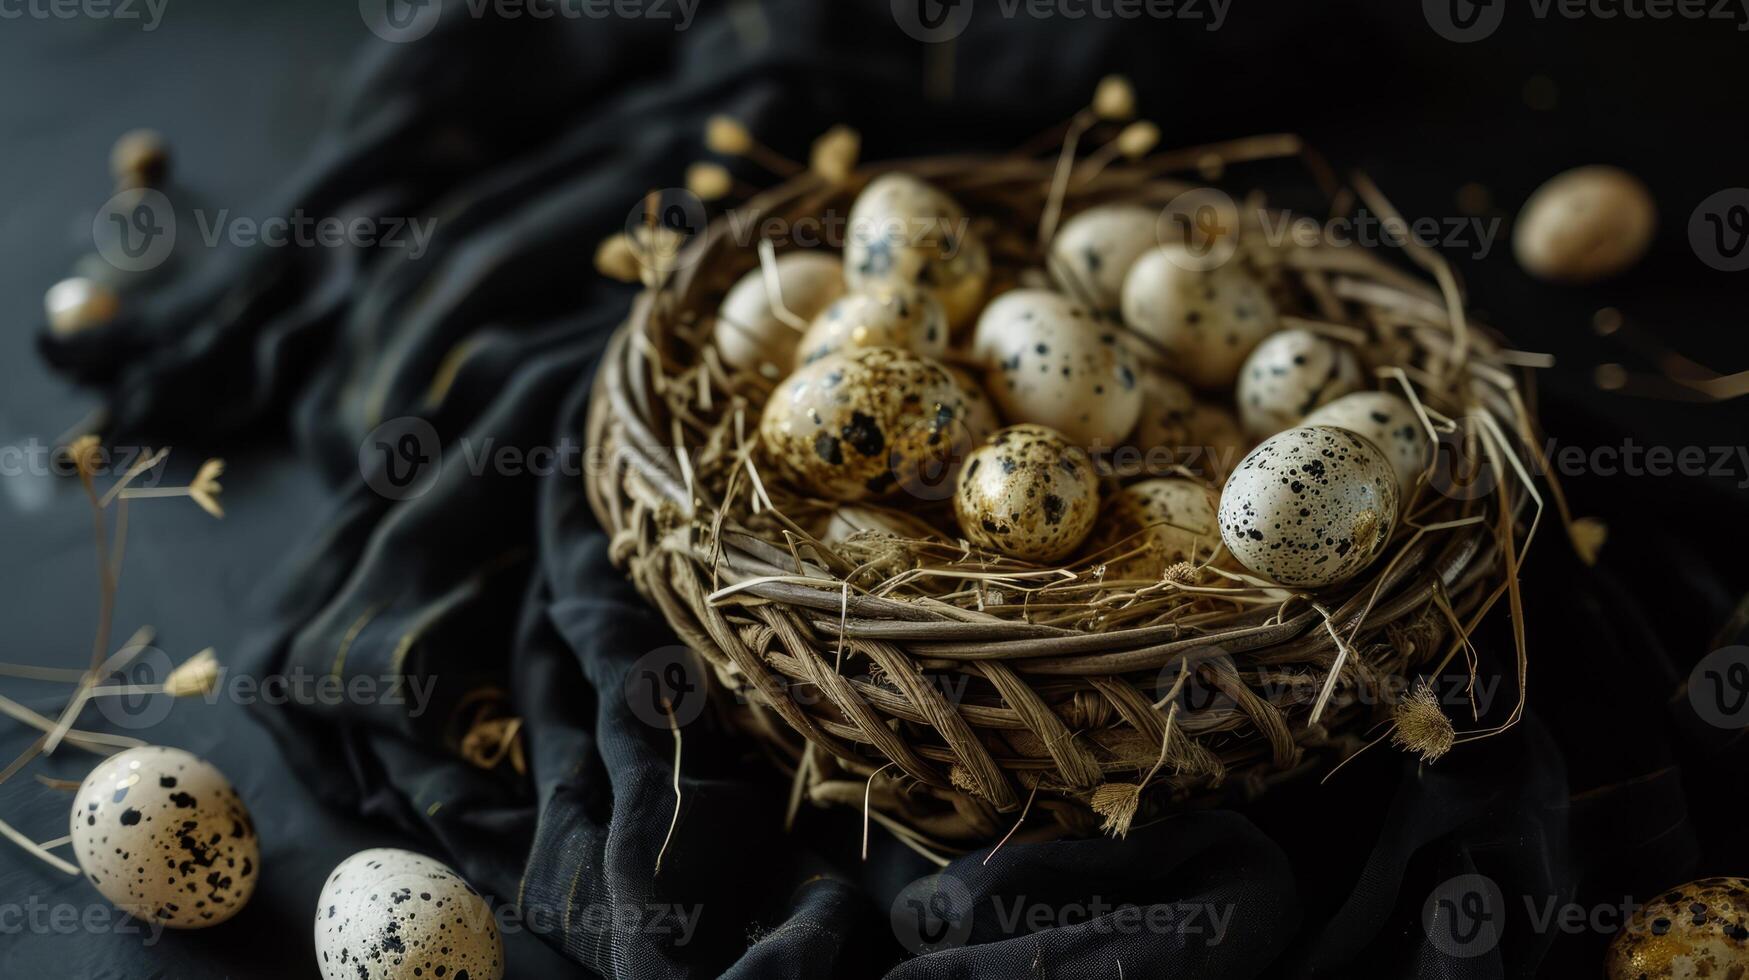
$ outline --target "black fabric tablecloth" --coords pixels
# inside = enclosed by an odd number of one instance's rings
[[[1742,747],[1694,720],[1677,686],[1711,648],[1748,576],[1728,539],[1744,516],[1741,470],[1685,479],[1572,474],[1574,505],[1613,527],[1602,565],[1581,567],[1548,524],[1528,568],[1532,709],[1520,727],[1423,768],[1387,749],[1366,754],[1327,783],[1290,784],[1243,808],[1189,814],[1142,826],[1127,839],[1009,845],[950,865],[951,890],[974,907],[966,945],[921,958],[906,951],[891,911],[931,865],[878,831],[863,863],[856,813],[804,811],[793,833],[781,830],[787,787],[752,749],[700,720],[687,728],[678,826],[655,875],[673,804],[670,733],[637,717],[623,691],[633,661],[674,640],[612,567],[575,473],[469,471],[480,446],[574,446],[596,360],[632,293],[593,274],[590,256],[648,188],[678,185],[711,112],[730,112],[792,157],[834,122],[857,126],[869,158],[1009,147],[1078,108],[1104,73],[1126,71],[1173,146],[1276,129],[1302,132],[1342,167],[1363,166],[1408,215],[1458,215],[1454,187],[1477,181],[1507,210],[1556,169],[1606,159],[1645,175],[1664,209],[1655,251],[1639,269],[1606,286],[1563,290],[1528,281],[1498,241],[1487,255],[1453,254],[1477,304],[1522,347],[1558,355],[1540,390],[1546,427],[1566,445],[1731,445],[1742,438],[1743,411],[1601,397],[1588,385],[1591,364],[1628,356],[1589,335],[1590,311],[1609,303],[1722,367],[1742,366],[1733,324],[1744,281],[1701,264],[1686,236],[1693,205],[1731,181],[1746,140],[1735,107],[1745,41],[1729,24],[1518,18],[1474,45],[1444,41],[1414,7],[1232,8],[1218,31],[1193,21],[1038,20],[983,3],[952,51],[950,90],[925,85],[944,57],[898,32],[888,3],[708,3],[684,32],[664,20],[473,16],[455,3],[426,38],[391,45],[355,27],[358,53],[347,70],[310,73],[327,113],[257,213],[434,218],[430,249],[197,247],[105,333],[42,347],[50,364],[104,393],[117,439],[262,458],[287,509],[250,510],[251,477],[226,490],[258,530],[211,532],[201,554],[246,554],[255,598],[183,626],[187,643],[214,620],[236,624],[227,662],[252,675],[343,672],[434,682],[431,706],[416,716],[396,704],[179,707],[156,738],[202,750],[240,781],[269,843],[262,892],[245,916],[206,937],[23,937],[0,960],[6,975],[309,975],[308,915],[327,867],[364,842],[401,842],[443,857],[528,924],[510,937],[511,975],[806,977],[1484,976],[1594,973],[1611,925],[1539,926],[1549,907],[1604,909],[1698,875],[1749,872],[1749,856],[1729,817],[1744,804]],[[414,415],[430,422],[444,446],[429,492],[400,501],[376,493],[359,470],[360,447],[381,421]],[[1484,875],[1500,888],[1501,939],[1475,956],[1451,956],[1422,929],[1422,909],[1465,875]],[[452,749],[463,699],[488,689],[523,719],[531,777],[469,767]],[[21,856],[4,853],[11,890],[92,901]],[[1170,911],[1184,928],[1129,929],[1084,911],[1099,904]],[[1504,670],[1510,638],[1497,621],[1479,639],[1493,672]],[[13,782],[0,797],[48,815],[54,798]],[[241,57],[207,69],[214,85],[252,77]],[[176,197],[222,207],[226,198],[186,177]],[[1017,906],[1047,916],[1033,927],[1004,921]]]

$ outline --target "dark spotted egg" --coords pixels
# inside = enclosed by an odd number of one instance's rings
[[[1300,328],[1274,333],[1259,343],[1244,363],[1237,381],[1236,396],[1240,419],[1248,435],[1259,440],[1299,423],[1309,412],[1359,387],[1363,380],[1359,360],[1347,345]]]
[[[1049,268],[1059,287],[1067,294],[1102,312],[1115,313],[1119,308],[1124,277],[1138,257],[1161,243],[1156,230],[1160,215],[1156,210],[1137,204],[1109,204],[1089,208],[1066,221],[1051,242]]]
[[[1181,381],[1157,370],[1145,370],[1142,383],[1144,408],[1133,439],[1147,473],[1160,474],[1176,466],[1218,486],[1251,446],[1232,413],[1219,404],[1198,400],[1190,388]]]
[[[872,180],[851,205],[845,244],[844,275],[852,290],[880,283],[909,283],[930,290],[941,303],[953,328],[971,321],[982,302],[990,272],[989,252],[960,205],[934,186],[909,175],[892,172]]]
[[[1182,562],[1198,565],[1208,561],[1220,541],[1216,493],[1200,482],[1184,478],[1158,478],[1127,485],[1108,502],[1097,539],[1104,553],[1101,557],[1110,563],[1106,577],[1159,579],[1167,568]]]
[[[1640,907],[1611,943],[1604,963],[1608,980],[1675,980],[1679,978],[1712,978],[1716,980],[1738,980],[1749,975],[1749,878],[1716,877],[1697,880],[1672,889]]]
[[[1264,441],[1241,461],[1222,490],[1218,515],[1221,535],[1230,552],[1249,570],[1286,586],[1317,587],[1339,582],[1367,567],[1385,548],[1396,522],[1398,499],[1396,476],[1383,452],[1369,440],[1349,430],[1326,426],[1303,426],[1286,430]]]
[[[78,863],[97,890],[117,907],[142,920],[161,923],[171,928],[196,929],[219,924],[236,914],[250,899],[259,876],[259,844],[248,810],[230,782],[217,768],[184,750],[147,745],[123,751],[101,762],[85,779],[75,797],[71,818],[71,841]]]
[[[1333,426],[1359,433],[1384,450],[1398,479],[1400,497],[1405,500],[1429,462],[1430,440],[1420,418],[1406,399],[1388,392],[1356,392],[1337,399],[1314,411],[1304,419],[1304,424]]]
[[[991,302],[980,317],[972,340],[972,357],[986,368],[986,387],[1008,421],[1033,424],[1054,428],[1075,443],[1086,446],[1114,447],[1132,431],[1143,407],[1135,358],[1116,340],[1115,329],[1099,324],[1087,308],[1060,294],[1043,290],[1015,289]]]
[[[773,305],[762,267],[756,265],[732,286],[721,304],[714,329],[715,344],[725,364],[736,369],[761,371],[775,376],[790,369],[802,331],[781,319]],[[789,252],[775,258],[777,288],[785,309],[805,323],[844,293],[842,266],[836,255],[824,252]]]
[[[1277,329],[1276,308],[1262,285],[1233,261],[1211,266],[1185,245],[1171,244],[1151,250],[1135,261],[1125,279],[1122,294],[1122,319],[1127,326],[1167,356],[1168,366],[1176,375],[1201,388],[1223,388],[1233,384],[1244,361],[1259,342]]]
[[[809,363],[853,347],[894,347],[908,349],[928,357],[940,358],[947,353],[949,333],[945,312],[933,295],[917,286],[900,283],[875,285],[840,297],[818,314],[801,340],[797,353],[797,365]]]
[[[1059,433],[1042,425],[1023,424],[1001,430],[971,453],[961,471],[953,504],[962,532],[973,543],[1029,562],[1053,562],[1072,553],[1091,531],[1099,508],[1098,480],[1092,463],[1086,452]]]
[[[968,424],[970,399],[942,364],[909,351],[893,348],[856,348],[803,366],[776,388],[764,409],[759,428],[766,458],[799,488],[831,499],[849,501],[890,496],[906,490],[934,500],[946,496],[959,463],[975,442]]]
[[[444,863],[410,851],[388,848],[364,850],[339,863],[321,890],[315,917],[314,935],[318,965],[325,980],[500,980],[504,972],[503,942],[491,906],[472,886]]]

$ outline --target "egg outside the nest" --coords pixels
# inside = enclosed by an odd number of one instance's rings
[[[200,929],[223,923],[242,909],[254,892],[260,871],[259,842],[248,810],[230,781],[213,765],[179,748],[146,746],[125,750],[99,763],[84,780],[74,798],[69,827],[73,852],[87,878],[108,901],[137,918],[178,929]]]
[[[1073,552],[1089,534],[1099,511],[1098,477],[1087,453],[1058,432],[1040,425],[1023,424],[1003,429],[971,453],[961,471],[954,499],[954,510],[961,530],[972,543],[1022,560],[1038,563],[1057,561]]]
[[[503,941],[491,906],[468,882],[443,862],[404,849],[380,848],[358,852],[340,863],[326,880],[318,901],[314,929],[316,960],[325,980],[501,980],[504,972]]]
[[[1396,523],[1399,498],[1395,473],[1382,450],[1356,432],[1327,426],[1303,426],[1286,430],[1264,441],[1240,462],[1222,490],[1219,509],[1220,533],[1230,553],[1249,570],[1284,586],[1316,588],[1343,581],[1369,566],[1386,547]]]

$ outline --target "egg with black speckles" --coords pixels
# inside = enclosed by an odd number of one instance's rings
[[[1235,396],[1242,425],[1249,436],[1260,439],[1298,424],[1311,411],[1358,388],[1363,380],[1359,360],[1347,345],[1301,328],[1280,331],[1262,340],[1245,361],[1238,378]]]
[[[1276,309],[1264,286],[1232,260],[1204,269],[1205,261],[1184,245],[1168,243],[1138,257],[1124,280],[1121,306],[1123,323],[1164,354],[1173,373],[1200,388],[1221,388],[1233,385],[1245,360],[1256,346],[1279,326]]]
[[[1251,446],[1234,415],[1221,405],[1197,399],[1190,386],[1158,370],[1144,370],[1142,385],[1144,408],[1132,440],[1142,456],[1146,473],[1161,474],[1175,466],[1218,486]]]
[[[916,286],[900,283],[874,286],[841,296],[818,314],[801,340],[797,352],[797,365],[803,365],[853,347],[895,347],[908,349],[928,357],[941,358],[947,353],[949,333],[945,312],[933,295]]]
[[[1334,426],[1359,433],[1384,450],[1396,474],[1401,499],[1405,501],[1429,462],[1431,441],[1420,418],[1406,399],[1387,392],[1356,392],[1337,399],[1315,410],[1304,419],[1304,424]]]
[[[1217,515],[1217,494],[1202,483],[1188,478],[1157,478],[1129,484],[1112,497],[1101,520],[1097,543],[1108,553],[1102,556],[1111,564],[1106,578],[1136,578],[1159,579],[1167,568],[1185,561],[1196,566],[1207,562],[1221,540]]]
[[[1082,446],[1116,446],[1134,427],[1143,407],[1136,360],[1116,339],[1116,328],[1100,325],[1086,307],[1058,293],[1018,288],[993,300],[979,318],[972,340],[972,357],[986,368],[986,387],[1004,418],[1015,423],[1031,423],[1055,429]]]
[[[1064,223],[1051,242],[1049,266],[1053,277],[1065,293],[1102,312],[1115,313],[1119,309],[1124,277],[1138,257],[1160,244],[1157,226],[1161,215],[1155,210],[1138,204],[1109,204],[1095,206],[1077,214]]]
[[[223,923],[241,910],[253,894],[260,872],[259,842],[248,810],[230,781],[213,765],[179,748],[146,746],[125,750],[99,763],[83,781],[74,799],[70,828],[72,849],[87,878],[108,901],[139,919],[179,929],[198,929]]]
[[[1385,549],[1397,520],[1398,497],[1396,476],[1382,449],[1350,430],[1327,426],[1300,426],[1267,438],[1240,462],[1222,490],[1218,515],[1222,538],[1232,555],[1250,570],[1281,585],[1314,588],[1341,582],[1370,565]]]
[[[776,388],[762,412],[760,434],[766,459],[799,488],[834,500],[853,501],[910,492],[925,499],[941,499],[950,493],[958,466],[975,443],[969,424],[969,398],[942,364],[909,351],[885,347],[854,349],[804,365]]]
[[[731,287],[720,305],[714,331],[715,344],[724,363],[735,369],[760,371],[776,377],[790,368],[803,332],[780,318],[771,301],[762,266],[754,266]],[[798,251],[778,255],[774,262],[779,293],[785,309],[806,323],[846,291],[841,261],[833,253]]]
[[[315,916],[314,933],[317,961],[324,980],[501,980],[505,969],[502,938],[491,906],[469,883],[443,862],[404,849],[376,848],[354,854],[337,865],[322,888]]]
[[[1738,877],[1715,877],[1693,881],[1669,890],[1638,909],[1612,941],[1604,961],[1608,980],[1677,980],[1681,978],[1713,978],[1717,980],[1741,980],[1749,975],[1749,879]]]
[[[1038,563],[1057,561],[1073,552],[1091,531],[1099,510],[1098,478],[1088,454],[1060,433],[1042,425],[1024,424],[1002,429],[970,454],[960,474],[953,508],[962,531],[971,543],[1023,560]]]
[[[853,290],[881,283],[908,283],[928,289],[939,300],[953,328],[971,322],[982,302],[990,277],[990,254],[960,205],[940,189],[908,174],[890,173],[873,179],[856,198],[849,213],[844,258],[844,277]]]

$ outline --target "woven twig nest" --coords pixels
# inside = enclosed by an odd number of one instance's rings
[[[612,555],[714,674],[720,711],[764,743],[797,780],[797,800],[857,806],[916,846],[961,847],[1008,832],[1028,810],[1031,832],[1125,832],[1133,819],[1332,767],[1394,718],[1398,743],[1434,758],[1454,740],[1438,702],[1416,683],[1461,655],[1474,666],[1467,635],[1502,598],[1517,617],[1516,569],[1543,505],[1530,482],[1538,439],[1513,374],[1527,360],[1464,316],[1456,282],[1439,257],[1412,246],[1389,253],[1260,233],[1270,198],[1259,190],[1241,196],[1237,257],[1266,285],[1286,320],[1351,342],[1380,388],[1410,394],[1440,452],[1405,500],[1384,555],[1354,579],[1312,592],[1270,585],[1226,562],[1168,567],[1154,582],[1115,578],[1097,554],[1048,570],[979,550],[958,539],[943,503],[906,498],[886,522],[901,534],[867,533],[821,541],[836,509],[762,465],[758,417],[777,380],[725,368],[712,343],[715,316],[727,289],[762,260],[746,229],[843,214],[870,179],[895,168],[935,184],[964,206],[992,254],[991,296],[1041,273],[1040,216],[1118,200],[1159,207],[1199,185],[1163,176],[1262,157],[1303,155],[1297,140],[1280,136],[1111,164],[1111,152],[1071,174],[1071,155],[939,158],[837,173],[804,172],[714,221],[676,256],[646,250],[645,289],[609,348],[594,391],[588,436],[603,463],[588,474],[591,504],[612,537]],[[1396,216],[1368,184],[1339,189],[1307,154],[1335,208],[1361,201],[1377,217]],[[1461,741],[1479,733],[1469,711],[1448,705]]]

